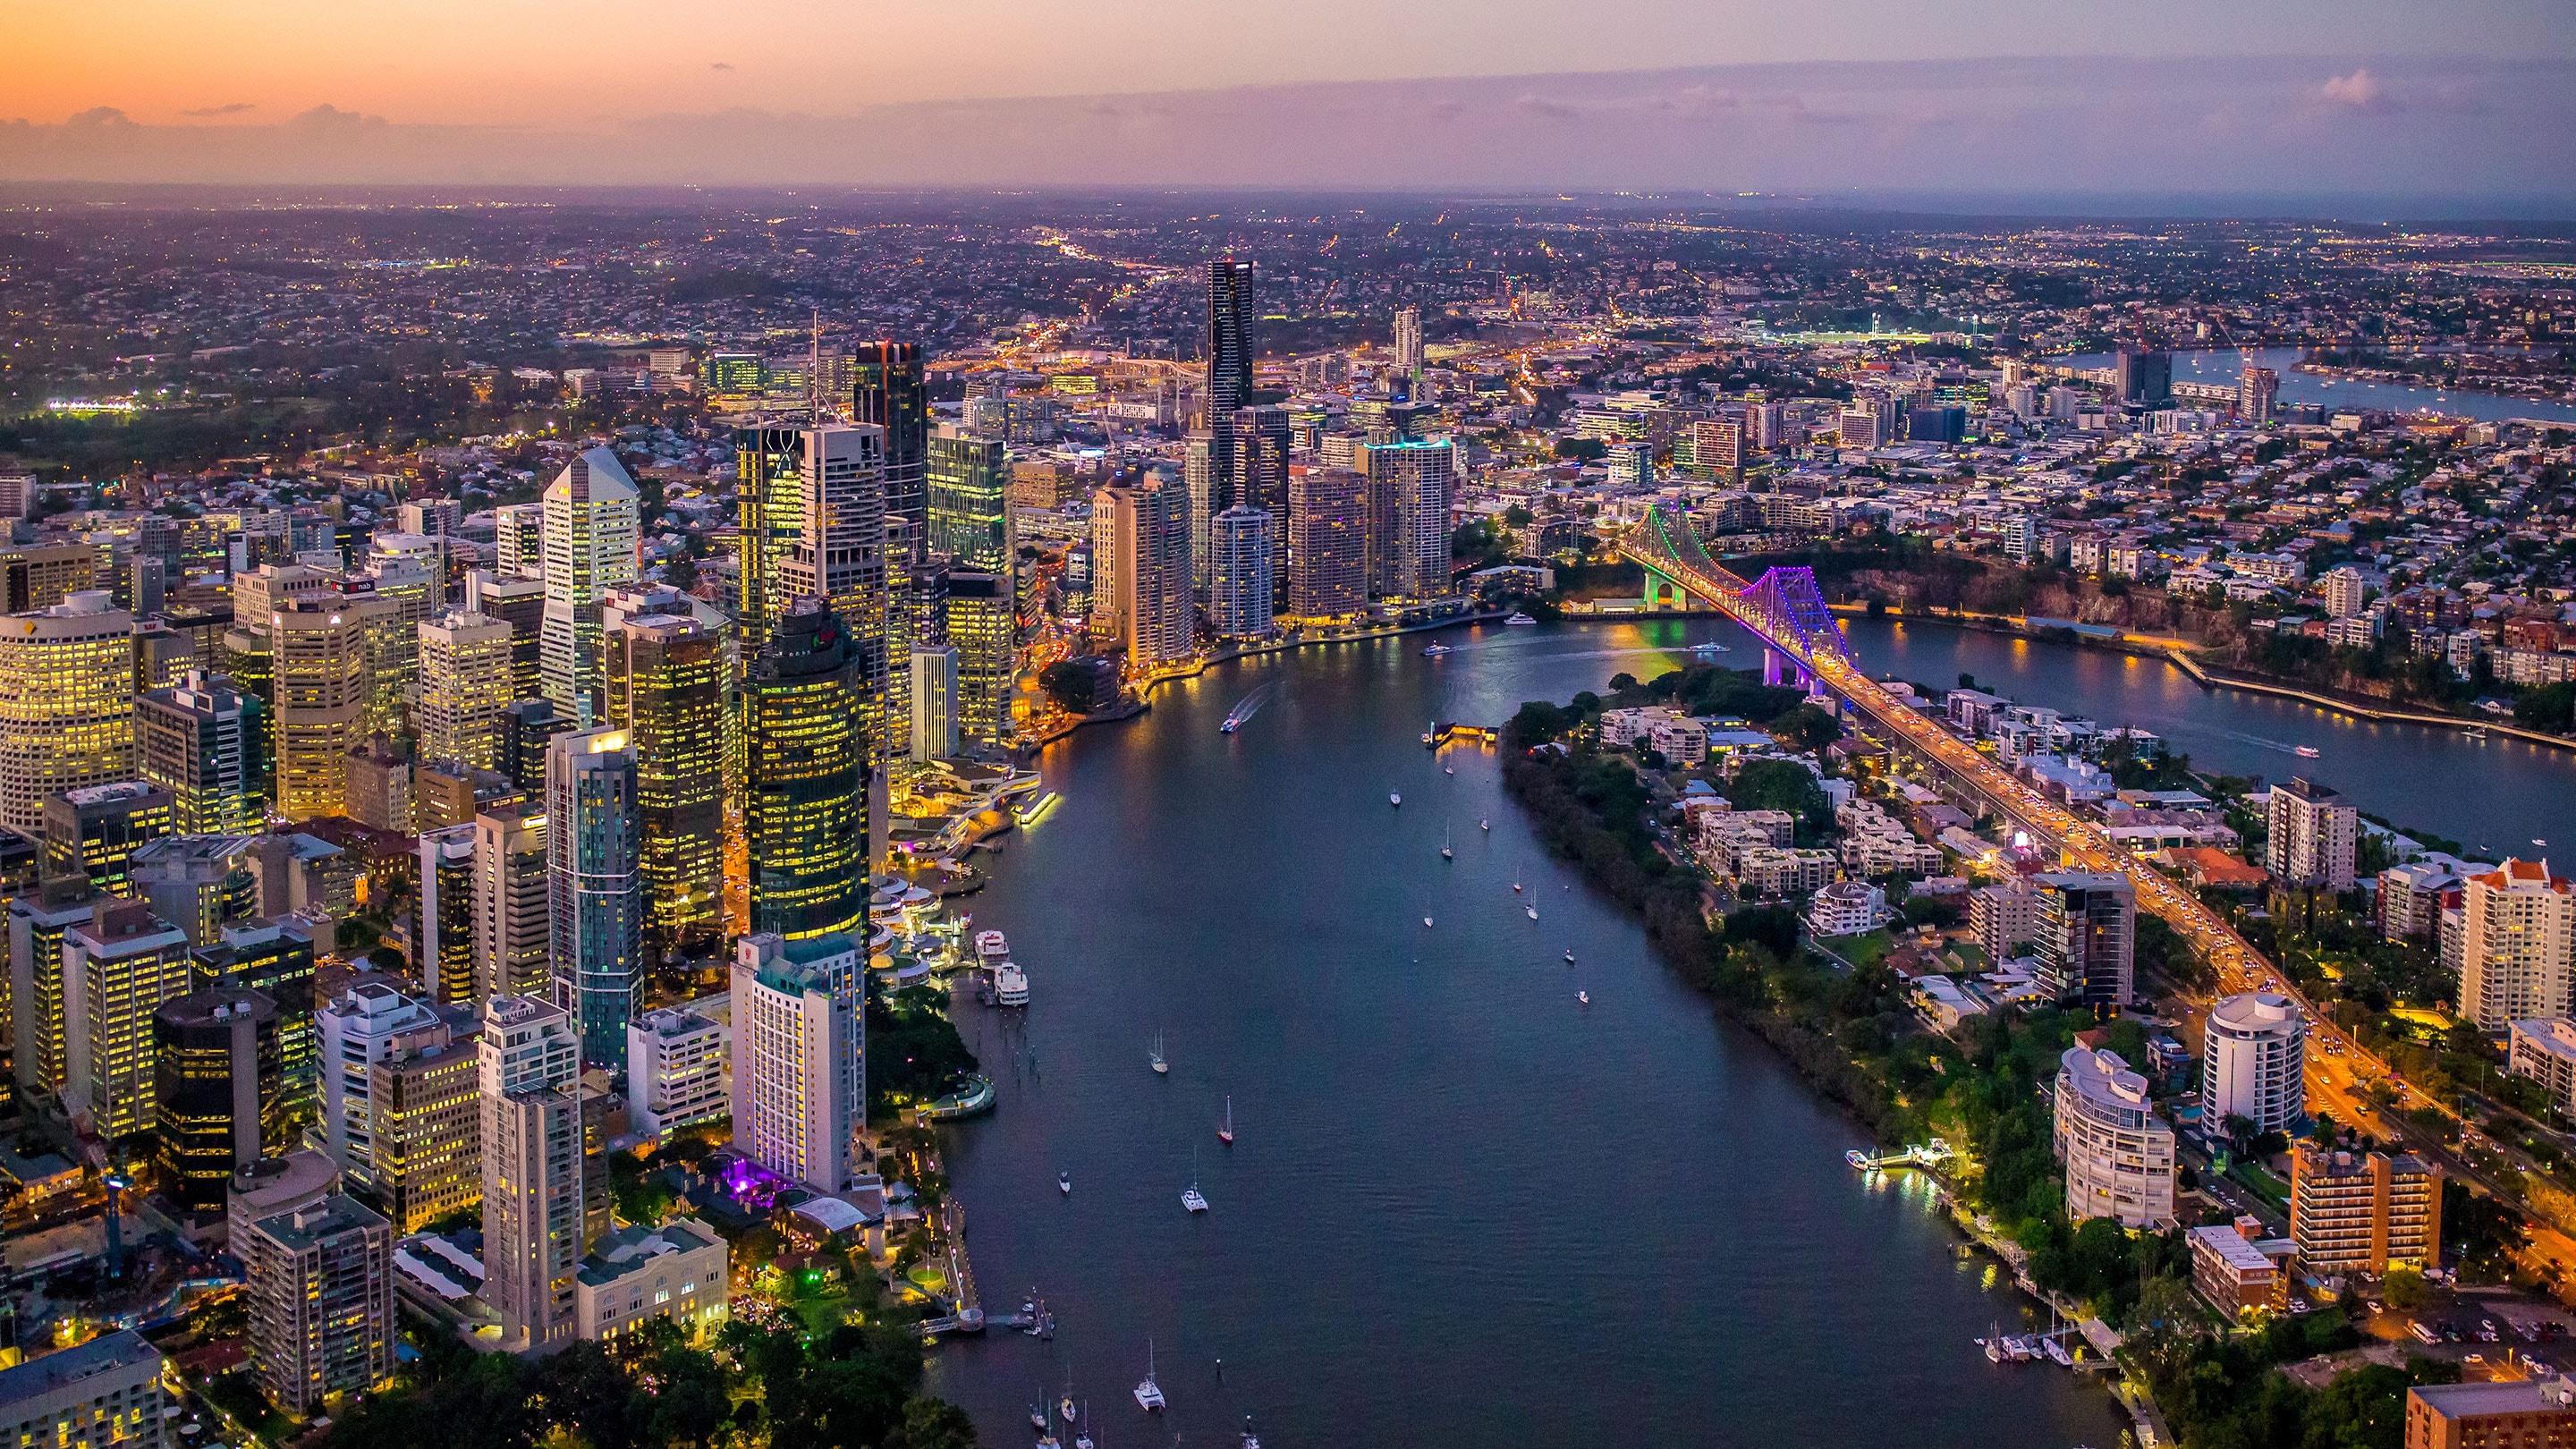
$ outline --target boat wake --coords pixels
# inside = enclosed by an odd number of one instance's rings
[[[1251,720],[1261,707],[1275,698],[1285,681],[1274,680],[1259,687],[1235,703],[1220,728],[1222,732],[1232,733]]]

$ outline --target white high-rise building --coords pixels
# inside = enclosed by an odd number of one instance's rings
[[[634,582],[638,572],[638,490],[612,450],[600,446],[576,456],[543,494],[543,580],[545,592],[540,632],[540,671],[544,694],[559,716],[584,722],[597,717],[595,705],[601,683],[602,601],[610,591]]]
[[[474,991],[478,997],[546,994],[550,979],[550,919],[547,815],[541,806],[521,801],[478,814],[474,820],[473,879]]]
[[[2329,571],[2321,581],[2321,593],[2329,613],[2335,619],[2357,618],[2364,610],[2366,596],[2372,582],[2361,570],[2347,566]]]
[[[2466,878],[2459,953],[2461,1015],[2482,1031],[2502,1035],[2513,1021],[2576,1015],[2576,897],[2567,878],[2551,876],[2546,861],[2532,862],[2508,858],[2498,869]]]
[[[2064,1052],[2054,1091],[2053,1145],[2065,1168],[2066,1212],[2072,1222],[2106,1216],[2132,1228],[2171,1223],[2174,1219],[2175,1156],[2173,1131],[2154,1111],[2146,1081],[2115,1053],[2077,1047]]]
[[[487,1000],[477,1045],[483,1154],[484,1298],[503,1318],[501,1348],[517,1353],[566,1341],[576,1333],[576,1277],[585,1248],[579,1032],[569,1011],[528,997],[502,996]]]
[[[480,769],[495,768],[500,718],[514,698],[512,674],[513,629],[508,622],[479,613],[457,611],[417,626],[421,687],[417,707],[418,759],[429,763],[450,762]]]
[[[2232,1116],[2245,1119],[2257,1135],[2285,1129],[2304,1112],[2304,1015],[2288,997],[2270,991],[2227,996],[2214,1005],[2204,1030],[2203,1121],[2215,1125]]]
[[[865,1120],[864,1025],[861,1011],[863,962],[858,944],[836,934],[792,943],[770,933],[743,938],[732,974],[731,1008],[734,1030],[733,1132],[735,1149],[770,1171],[827,1194],[847,1189],[855,1174],[855,1146]]]
[[[1274,518],[1268,510],[1239,505],[1219,513],[1210,521],[1208,532],[1210,555],[1209,610],[1212,630],[1219,638],[1258,639],[1274,633],[1273,612]]]
[[[1424,363],[1424,340],[1420,310],[1415,307],[1405,307],[1395,314],[1392,331],[1393,359],[1397,371],[1406,378],[1417,380],[1421,377]]]
[[[1370,588],[1379,595],[1415,598],[1448,592],[1451,530],[1449,512],[1456,452],[1447,438],[1370,444],[1362,449],[1369,486]]]
[[[729,1116],[729,1027],[683,1006],[652,1011],[630,1023],[627,1062],[629,1111],[635,1130],[658,1138],[694,1123],[723,1120]]]
[[[2267,856],[2266,867],[2278,882],[2289,886],[2343,893],[2354,888],[2358,827],[2358,810],[2330,788],[2296,777],[2269,792]]]
[[[435,1011],[381,981],[355,984],[339,999],[325,1004],[317,1014],[321,1044],[321,1085],[326,1152],[351,1182],[377,1190],[372,1068],[398,1051],[446,1042],[450,1033]]]
[[[958,707],[959,651],[952,644],[933,648],[916,648],[910,662],[909,756],[916,764],[956,756],[960,747],[960,720]]]
[[[1134,486],[1111,486],[1100,495],[1110,516],[1112,549],[1110,575],[1119,594],[1112,611],[1128,652],[1129,667],[1141,669],[1187,659],[1194,647],[1188,502],[1182,483],[1165,472],[1154,472]]]

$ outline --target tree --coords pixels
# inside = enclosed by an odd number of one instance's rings
[[[2420,1306],[2427,1300],[2428,1292],[2421,1270],[2411,1265],[2400,1264],[2389,1267],[2382,1280],[2382,1292],[2388,1304],[2393,1308],[2410,1309]]]
[[[900,1436],[900,1449],[977,1449],[978,1439],[971,1420],[959,1409],[943,1400],[923,1397],[914,1399],[906,1405]],[[890,1447],[898,1441],[888,1440]]]
[[[1775,735],[1783,737],[1798,749],[1811,751],[1820,750],[1843,736],[1842,726],[1830,713],[1811,703],[1804,703],[1773,719],[1770,727]]]
[[[1040,686],[1059,708],[1070,714],[1088,714],[1092,708],[1094,672],[1092,666],[1076,660],[1064,660],[1047,666],[1039,675]]]
[[[691,555],[681,554],[664,566],[663,580],[671,587],[686,593],[694,591],[699,581],[697,565]]]

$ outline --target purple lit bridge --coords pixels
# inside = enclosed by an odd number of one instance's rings
[[[1809,567],[1772,568],[1750,584],[1712,559],[1688,521],[1656,507],[1617,541],[1618,552],[1642,565],[1646,575],[1643,604],[1646,611],[1690,609],[1696,603],[1728,614],[1764,642],[1764,682],[1776,685],[1793,681],[1813,694],[1825,688],[1819,673],[1845,677],[1858,671],[1841,627],[1823,600]]]

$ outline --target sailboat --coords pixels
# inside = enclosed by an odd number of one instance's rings
[[[1156,1042],[1149,1056],[1151,1068],[1156,1074],[1168,1074],[1168,1063],[1165,1056],[1163,1035],[1158,1031]]]
[[[1482,831],[1490,831],[1490,820],[1485,818],[1480,818],[1479,826]]]
[[[1083,1412],[1082,1424],[1077,1428],[1073,1442],[1073,1449],[1094,1449],[1094,1441],[1091,1434],[1090,1418],[1087,1399],[1082,1406]]]
[[[1196,1179],[1197,1154],[1194,1148],[1193,1157],[1193,1178],[1190,1186],[1185,1189],[1181,1196],[1181,1201],[1187,1212],[1195,1215],[1209,1211],[1209,1203],[1197,1187]]]
[[[1149,1338],[1149,1366],[1147,1375],[1136,1387],[1133,1392],[1139,1407],[1150,1412],[1161,1412],[1166,1406],[1166,1400],[1156,1381],[1153,1368],[1153,1346]]]
[[[1218,1130],[1217,1134],[1221,1141],[1230,1146],[1234,1141],[1234,1133],[1231,1123],[1231,1115],[1230,1094],[1225,1099],[1225,1114],[1223,1123]]]
[[[1434,925],[1434,918],[1427,916],[1423,918],[1423,925],[1427,928],[1432,928]]]
[[[1512,890],[1516,893],[1522,893],[1524,889],[1523,885],[1517,881],[1512,884]]]
[[[1453,860],[1454,858],[1448,830],[1444,826],[1444,842],[1440,853],[1443,860]]]
[[[1578,989],[1578,1003],[1585,1006],[1589,1005],[1588,991]]]
[[[1390,805],[1394,807],[1400,807],[1402,802],[1400,793],[1396,792],[1390,792],[1389,797]]]
[[[1059,1173],[1059,1186],[1061,1194],[1069,1196],[1071,1189],[1071,1182],[1069,1170]]]
[[[1076,1422],[1078,1415],[1077,1406],[1071,1392],[1071,1384],[1069,1376],[1067,1389],[1059,1402],[1058,1410],[1067,1425]]]
[[[1034,1429],[1042,1433],[1048,1428],[1048,1422],[1043,1400],[1043,1390],[1041,1385],[1040,1400],[1030,1406],[1030,1420]]]
[[[1525,913],[1529,919],[1534,920],[1538,919],[1538,914],[1533,905],[1525,906]]]

